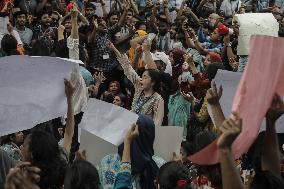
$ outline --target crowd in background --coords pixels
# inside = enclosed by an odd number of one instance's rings
[[[279,144],[274,124],[284,112],[283,100],[276,94],[266,115],[266,131],[261,134],[248,153],[235,160],[231,150],[232,144],[242,129],[242,119],[238,112],[234,112],[234,118],[225,118],[219,101],[222,96],[222,86],[218,86],[212,81],[220,69],[235,72],[243,72],[248,61],[248,56],[237,56],[239,23],[233,19],[235,14],[258,13],[272,13],[279,24],[279,37],[283,36],[284,16],[284,1],[278,0],[164,0],[160,1],[144,0],[127,0],[99,1],[83,0],[74,1],[62,0],[1,0],[0,5],[0,16],[8,19],[7,32],[0,33],[1,48],[0,57],[16,55],[49,56],[81,60],[84,64],[80,65],[80,75],[76,82],[65,80],[65,92],[68,106],[66,121],[59,118],[37,125],[32,129],[15,133],[1,137],[0,166],[0,188],[11,189],[57,189],[61,188],[74,189],[102,188],[107,189],[129,188],[146,189],[187,189],[191,188],[240,189],[248,188],[255,189],[284,189],[283,172],[283,150]],[[81,98],[95,98],[127,109],[139,115],[137,123],[133,125],[126,135],[123,143],[119,146],[117,154],[107,154],[98,165],[93,165],[87,161],[85,152],[79,152],[78,127],[84,114],[78,104]],[[183,127],[183,140],[180,154],[173,154],[173,161],[167,162],[155,154],[153,147],[155,136],[155,127],[168,126]],[[219,164],[207,166],[194,164],[188,157],[204,148],[217,138],[217,143],[220,160]],[[207,109],[210,104],[213,116],[211,119]]]

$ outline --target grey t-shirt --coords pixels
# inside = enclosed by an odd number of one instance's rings
[[[21,40],[23,44],[28,44],[28,45],[30,44],[32,39],[33,33],[31,29],[25,27],[25,30],[24,31],[18,30],[20,29],[15,28],[16,30],[19,34]]]

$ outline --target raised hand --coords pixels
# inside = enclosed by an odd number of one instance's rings
[[[81,153],[79,150],[76,152],[75,153],[75,160],[87,161],[86,151],[84,149]]]
[[[138,125],[135,124],[134,123],[128,131],[126,135],[124,140],[126,141],[124,142],[128,142],[130,143],[136,138],[139,136],[139,130]]]
[[[146,7],[148,8],[152,8],[154,6],[152,0],[147,0],[146,3]]]
[[[233,69],[233,71],[237,71],[238,67],[238,63],[235,58],[230,58],[229,61],[229,63]]]
[[[166,9],[167,8],[169,4],[168,0],[163,0],[163,5]]]
[[[242,120],[239,115],[238,113],[233,113],[234,119],[230,118],[224,121],[221,127],[220,126],[220,130],[222,133],[219,137],[217,141],[217,145],[219,149],[231,149],[232,144],[241,132],[242,130]]]
[[[283,101],[280,96],[276,95],[275,95],[272,101],[272,103],[270,107],[267,112],[266,117],[267,121],[274,122],[272,123],[276,122],[279,117],[281,117],[284,113],[284,105]]]
[[[59,22],[58,31],[59,32],[63,33],[65,29],[65,27],[60,23]]]
[[[94,74],[93,77],[96,82],[96,83],[100,84],[104,82],[106,79],[103,73],[104,72],[98,72]]]
[[[213,84],[212,88],[211,88],[207,90],[207,95],[206,93],[207,100],[210,105],[218,105],[219,103],[219,101],[222,95],[223,89],[221,85],[218,90],[215,82],[213,82]]]
[[[224,37],[223,41],[225,46],[229,45],[230,41],[230,35],[228,34]]]
[[[71,17],[73,18],[77,18],[79,13],[77,8],[73,8],[75,9],[71,11]]]
[[[135,54],[139,55],[140,57],[142,54],[144,46],[143,49],[141,45],[138,45],[135,50]]]
[[[189,54],[184,54],[185,63],[186,61],[189,65],[194,64],[194,62],[192,56],[188,55]]]
[[[129,10],[131,8],[131,4],[126,0],[125,0],[123,4],[122,5],[123,10]]]
[[[106,47],[110,48],[116,55],[117,57],[121,57],[122,55],[121,54],[111,41],[108,41],[106,45]]]
[[[26,170],[22,168],[25,168],[22,166],[21,168],[17,167],[10,170],[9,173],[6,178],[5,189],[40,189],[36,183],[36,181],[35,183],[30,175],[29,171],[33,171],[34,173],[32,174],[37,175],[37,181],[39,181],[39,174],[40,170],[38,168],[34,167],[26,167],[25,166]]]
[[[173,161],[182,161],[182,156],[181,155],[177,155],[176,152],[173,152],[172,162]]]
[[[93,22],[95,30],[96,29],[98,28],[98,24],[96,18]]]
[[[65,94],[67,98],[68,99],[72,99],[73,95],[75,91],[75,88],[71,82],[66,79],[64,79],[65,89]]]
[[[195,98],[191,93],[187,93],[187,94],[183,92],[181,92],[181,95],[188,101],[192,103],[195,99]]]

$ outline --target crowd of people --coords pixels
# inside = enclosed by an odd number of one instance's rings
[[[31,129],[0,137],[0,188],[11,189],[57,189],[61,188],[74,189],[116,189],[120,188],[155,189],[197,189],[201,188],[228,189],[280,189],[284,188],[283,152],[279,146],[275,124],[284,112],[284,104],[281,97],[276,94],[266,115],[266,131],[261,134],[248,153],[235,160],[232,151],[232,144],[242,130],[242,119],[239,112],[234,112],[232,118],[225,118],[220,103],[222,95],[222,86],[218,86],[212,81],[220,69],[235,72],[243,72],[248,61],[248,56],[237,56],[239,23],[233,19],[235,14],[258,13],[272,13],[280,25],[279,36],[283,36],[284,16],[284,2],[280,0],[222,0],[163,0],[159,1],[145,0],[122,0],[104,1],[80,0],[76,1],[62,0],[1,0],[0,5],[0,17],[9,21],[1,26],[0,40],[1,44],[0,57],[16,55],[23,56],[49,56],[81,60],[79,79],[64,80],[66,97],[68,106],[66,119],[58,118],[35,126]],[[78,128],[84,113],[78,102],[82,98],[95,98],[129,110],[139,115],[138,121],[131,126],[116,154],[107,154],[98,165],[93,165],[86,159],[86,153],[95,153],[101,149],[95,149],[91,152],[79,151]],[[168,126],[182,127],[183,133],[180,154],[173,154],[173,160],[168,162],[157,156],[153,149],[155,137],[155,127]],[[197,165],[187,158],[208,145],[217,138],[219,163],[214,165]],[[207,108],[210,104],[214,116],[210,117]]]

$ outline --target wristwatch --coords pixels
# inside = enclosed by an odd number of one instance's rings
[[[231,47],[232,45],[231,41],[228,45],[225,46],[227,47]]]

